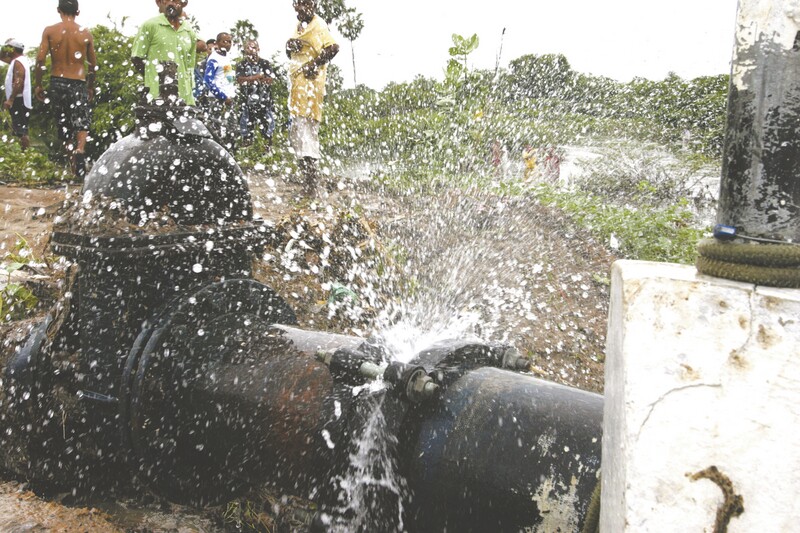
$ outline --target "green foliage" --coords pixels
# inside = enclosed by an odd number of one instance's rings
[[[245,499],[240,501],[228,502],[222,514],[223,523],[227,526],[234,528],[238,531],[267,532],[274,531],[273,519],[266,513],[262,510],[263,504]]]
[[[18,240],[15,246],[2,260],[2,268],[6,275],[6,279],[0,291],[0,323],[23,319],[36,307],[38,300],[31,290],[22,284],[11,282],[11,274],[23,268],[26,264],[36,261],[26,240],[18,235]]]
[[[3,126],[2,131],[2,137],[0,137],[0,181],[8,183],[16,183],[28,186],[34,186],[49,185],[62,180],[66,177],[65,171],[50,161],[48,157],[38,149],[34,147],[26,151],[22,151],[18,140],[10,135],[10,129]]]
[[[93,107],[92,124],[90,133],[91,141],[87,145],[89,157],[95,160],[116,141],[130,133],[134,123],[133,109],[136,102],[140,82],[134,71],[130,58],[130,54],[133,38],[124,35],[115,27],[97,26],[91,29],[95,42],[95,46],[98,60]]]
[[[477,49],[479,45],[479,37],[475,34],[468,38],[454,33],[452,36],[453,46],[449,48],[449,53],[451,58],[448,62],[446,72],[446,80],[452,85],[457,85],[459,79],[463,77],[465,81],[468,70],[467,60],[469,55]]]
[[[512,60],[509,64],[509,73],[506,79],[509,94],[514,98],[521,98],[568,97],[570,89],[575,80],[576,74],[571,68],[566,57],[560,54],[546,54],[540,56],[531,54]]]
[[[347,20],[361,17],[361,13],[356,13],[354,9],[347,6],[344,0],[318,0],[316,13],[329,24],[336,21],[343,25],[347,24]],[[344,36],[353,41],[357,36],[352,38]],[[341,26],[337,26],[341,31]]]
[[[337,28],[342,35],[351,42],[356,40],[359,36],[364,27],[363,14],[356,12],[354,8],[346,8],[337,24]]]
[[[558,191],[546,185],[535,189],[535,195],[543,204],[556,206],[571,216],[578,225],[589,230],[600,239],[609,242],[613,235],[619,242],[619,251],[624,257],[632,259],[690,264],[694,264],[697,243],[704,234],[704,230],[692,227],[694,216],[689,208],[688,201],[681,199],[671,205],[662,208],[618,206],[608,202],[605,198],[588,193]]]

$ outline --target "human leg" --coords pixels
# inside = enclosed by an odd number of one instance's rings
[[[25,106],[21,97],[16,98],[10,110],[11,115],[12,129],[13,134],[19,138],[22,150],[25,151],[30,145],[30,140],[28,134],[28,126],[30,114],[30,110]]]
[[[91,110],[89,104],[87,87],[85,81],[79,80],[55,77],[50,80],[50,94],[52,109],[58,125],[58,134],[63,143],[69,159],[71,169],[75,176],[82,179],[86,174],[85,159],[85,153],[88,136],[91,124]]]
[[[272,139],[275,127],[275,121],[272,109],[268,106],[264,106],[261,115],[261,132],[269,147],[272,145]]]
[[[317,159],[310,157],[301,157],[299,163],[303,179],[303,194],[309,198],[313,198],[319,195],[319,176],[317,163]]]
[[[292,124],[290,130],[290,142],[297,158],[299,168],[302,178],[304,195],[311,197],[316,196],[319,178],[317,168],[317,161],[320,157],[319,136],[319,122],[307,117],[292,117]]]
[[[239,123],[239,127],[243,145],[246,146],[253,142],[253,126],[252,121],[253,113],[252,113],[249,105],[243,103]]]

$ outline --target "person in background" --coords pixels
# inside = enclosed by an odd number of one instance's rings
[[[256,40],[248,40],[244,46],[244,57],[238,64],[236,68],[237,83],[240,87],[241,110],[240,123],[239,122],[243,145],[252,145],[256,127],[260,131],[262,136],[267,143],[267,150],[271,147],[274,128],[273,100],[270,87],[275,77],[274,71],[269,61],[259,57],[259,46]]]
[[[555,146],[550,145],[546,148],[543,163],[543,173],[546,180],[553,182],[557,182],[560,178],[560,173],[561,155]]]
[[[177,64],[178,88],[179,97],[189,105],[195,105],[193,91],[194,81],[193,70],[196,64],[196,47],[197,39],[195,33],[183,15],[183,9],[188,4],[188,0],[155,0],[161,14],[144,22],[135,37],[131,53],[133,64],[139,74],[144,76],[144,84],[149,90],[149,94],[154,98],[159,97],[159,86],[158,71],[160,62],[173,62]]]
[[[24,152],[30,145],[30,140],[28,134],[28,126],[32,104],[31,82],[28,61],[23,54],[24,44],[14,39],[8,39],[0,50],[0,60],[9,64],[5,82],[5,100],[2,107],[9,112],[11,116],[12,133],[20,139],[21,148]]]
[[[206,48],[207,48],[206,52],[207,56],[210,56],[212,52],[216,49],[216,41],[215,37],[210,39],[206,40]]]
[[[536,150],[530,145],[526,145],[522,153],[522,155],[525,166],[524,180],[529,181],[533,176],[535,171],[536,165]]]
[[[211,54],[208,59],[204,75],[204,84],[208,91],[209,107],[209,115],[208,124],[217,135],[229,152],[233,153],[235,149],[235,134],[237,127],[233,106],[235,102],[237,91],[235,83],[235,73],[229,53],[232,46],[232,36],[228,33],[221,33],[217,36],[215,49]]]
[[[291,121],[289,136],[291,145],[298,160],[304,183],[304,195],[311,197],[316,196],[319,177],[316,162],[320,159],[319,128],[322,117],[322,108],[325,91],[326,66],[338,53],[339,47],[333,39],[325,22],[315,14],[316,6],[315,0],[293,0],[293,6],[299,21],[293,34],[286,42],[286,53],[290,60],[289,71],[290,92],[288,105]]]
[[[57,9],[62,21],[45,28],[37,55],[34,73],[34,93],[39,101],[45,101],[45,92],[42,86],[42,75],[47,69],[46,64],[47,54],[51,56],[50,83],[48,93],[51,109],[58,126],[58,135],[68,154],[70,166],[75,176],[82,179],[86,172],[85,151],[91,120],[90,102],[93,98],[95,74],[97,67],[93,36],[88,30],[78,25],[75,20],[79,13],[79,5],[77,0],[59,0]]]
[[[216,39],[211,38],[205,41],[198,40],[196,51],[197,55],[197,62],[194,71],[195,85],[193,90],[193,94],[195,98],[195,104],[206,116],[208,112],[208,92],[204,80],[205,71],[208,58],[214,50],[216,46]]]
[[[501,143],[497,138],[492,142],[491,149],[491,162],[494,169],[494,175],[499,177],[501,170],[502,159],[503,151],[503,147]]]

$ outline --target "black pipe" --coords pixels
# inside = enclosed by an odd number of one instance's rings
[[[400,447],[403,455],[401,462],[411,493],[408,512],[413,531],[515,531],[531,528],[541,531],[579,531],[600,469],[603,401],[602,396],[500,369],[487,367],[470,371],[446,388],[438,401],[426,404],[424,408],[410,413]]]

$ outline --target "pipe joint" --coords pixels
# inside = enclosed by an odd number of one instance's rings
[[[430,377],[424,368],[420,366],[415,366],[404,363],[394,362],[389,365],[384,372],[383,376],[385,381],[392,384],[397,391],[399,391],[403,398],[413,404],[419,404],[429,400],[435,397],[440,387],[431,376]]]

